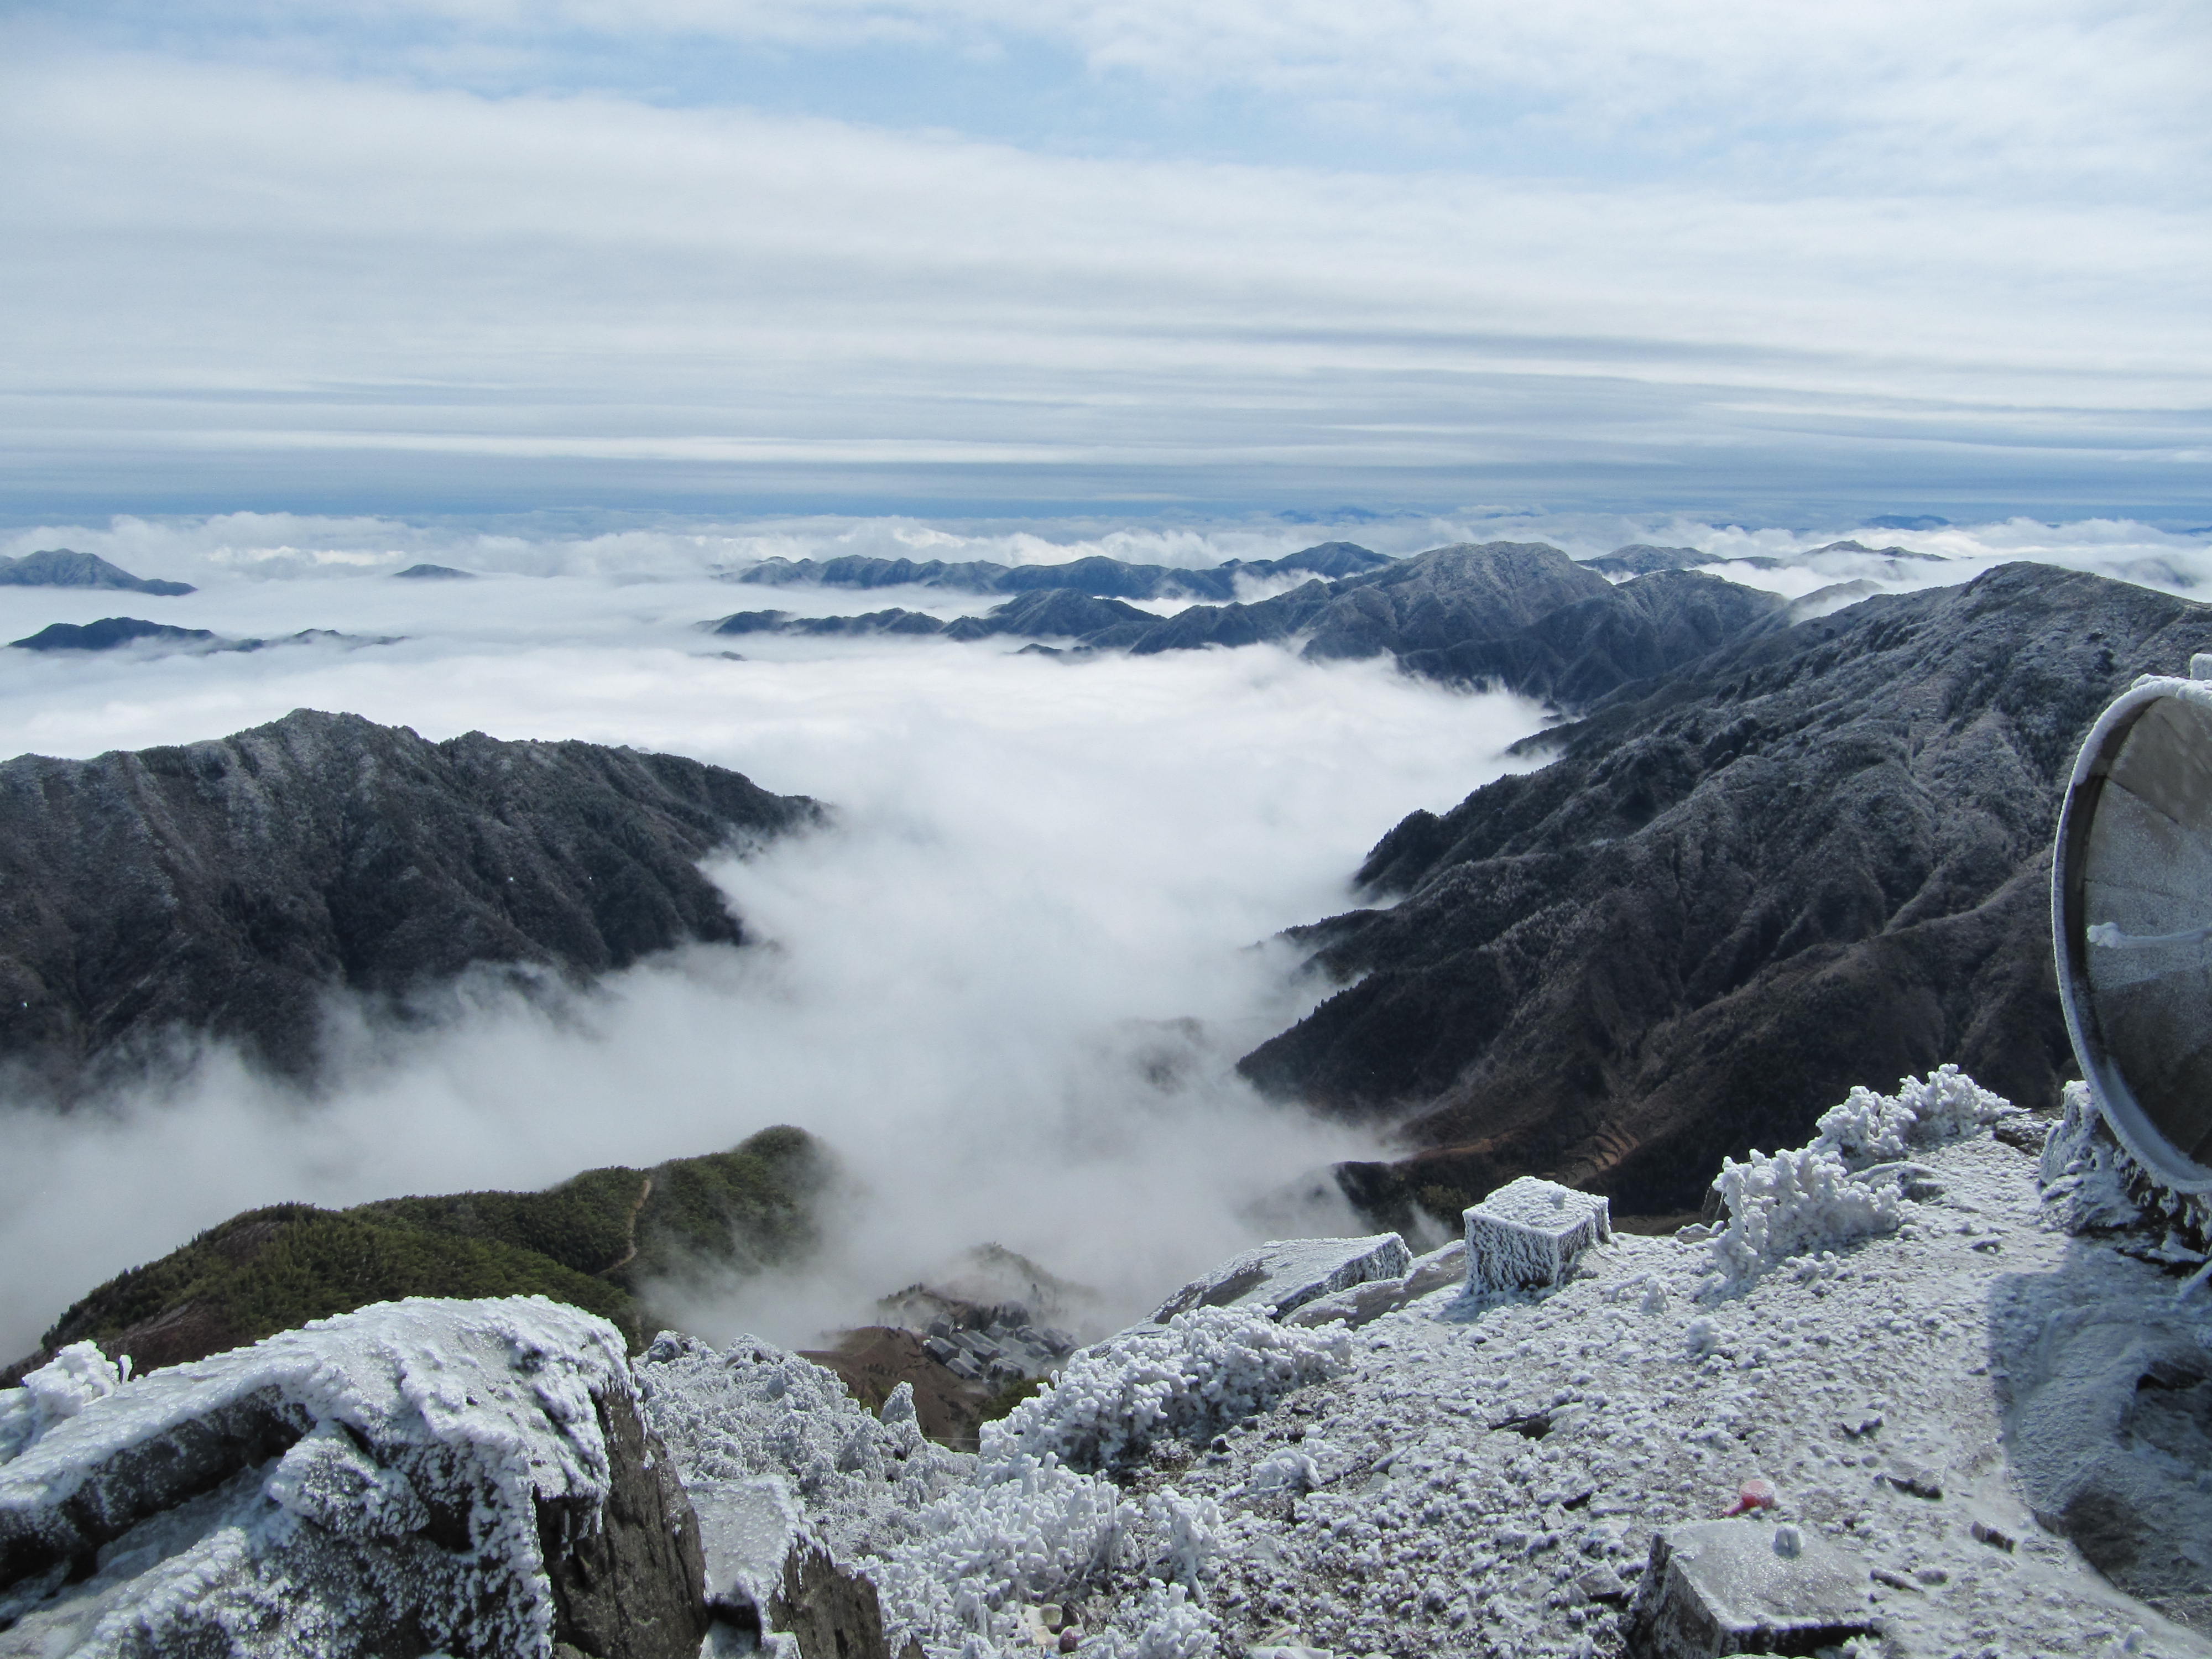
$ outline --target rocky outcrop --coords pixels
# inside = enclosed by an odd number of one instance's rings
[[[665,1450],[642,1417],[621,1341],[605,1322],[534,1298],[388,1303],[189,1366],[126,1381],[88,1348],[0,1400],[0,1415],[35,1419],[0,1452],[0,1654],[131,1659],[169,1654],[368,1659],[431,1651],[483,1657],[572,1651],[599,1659],[692,1659],[708,1626],[698,1525]]]
[[[2073,1062],[2055,994],[2048,927],[2049,848],[2063,776],[2091,720],[2137,672],[2176,671],[2212,641],[2212,609],[2096,576],[2014,564],[1960,587],[1875,599],[1796,627],[1756,629],[1661,684],[1635,685],[1540,741],[1559,750],[1550,766],[1486,786],[1446,814],[1414,813],[1376,844],[1358,878],[1366,891],[1404,897],[1298,931],[1322,969],[1349,985],[1240,1063],[1262,1087],[1347,1115],[1397,1121],[1413,1157],[1397,1164],[1347,1166],[1346,1190],[1386,1223],[1418,1199],[1445,1215],[1515,1176],[1533,1173],[1606,1194],[1626,1214],[1693,1209],[1723,1156],[1802,1141],[1819,1110],[1849,1091],[1955,1060],[2015,1102],[2048,1104]]]
[[[179,596],[197,591],[191,585],[167,580],[139,578],[99,556],[65,549],[39,550],[15,559],[0,557],[0,585],[92,588],[131,591],[159,597]]]
[[[313,1068],[323,997],[338,988],[394,1005],[476,964],[500,964],[523,974],[590,976],[689,940],[738,943],[744,933],[697,860],[720,848],[811,825],[822,816],[811,800],[769,794],[738,774],[684,758],[576,743],[501,742],[478,732],[439,743],[350,715],[304,710],[225,739],[72,761],[26,755],[0,765],[0,1053],[29,1082],[64,1091],[83,1080],[88,1065],[146,1048],[173,1027],[238,1041],[270,1065],[298,1074]]]

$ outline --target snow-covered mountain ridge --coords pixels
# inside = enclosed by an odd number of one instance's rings
[[[619,1374],[605,1333],[570,1333],[595,1358],[572,1367],[545,1351],[534,1304],[394,1304],[118,1388],[87,1355],[1,1404],[0,1534],[37,1535],[31,1474],[107,1420],[148,1420],[143,1394],[243,1366],[267,1383],[272,1351],[326,1341],[333,1368],[414,1348],[451,1348],[459,1367],[439,1393],[422,1359],[383,1412],[399,1425],[419,1398],[508,1399],[531,1424],[512,1443],[561,1449],[519,1458],[474,1431],[453,1479],[477,1492],[489,1576],[562,1574],[562,1551],[596,1524],[580,1513],[549,1532],[544,1505],[616,1489],[612,1401],[635,1401],[646,1466],[672,1465],[696,1512],[716,1652],[797,1644],[804,1659],[985,1656],[1055,1650],[1097,1659],[1307,1659],[1307,1655],[1602,1655],[1641,1650],[1638,1584],[1656,1542],[1729,1510],[1779,1559],[1841,1562],[1864,1654],[2212,1654],[2212,1297],[2176,1291],[2204,1245],[2204,1206],[2147,1188],[2077,1087],[2052,1132],[1949,1071],[1885,1096],[1855,1091],[1809,1147],[1729,1168],[1717,1230],[1592,1243],[1556,1287],[1474,1295],[1447,1283],[1363,1322],[1279,1323],[1253,1306],[1200,1306],[1093,1346],[967,1456],[923,1441],[903,1392],[871,1414],[819,1367],[761,1342],[714,1349],[672,1334]],[[293,1573],[282,1551],[343,1519],[292,1497],[311,1435],[241,1459],[226,1501],[264,1507],[258,1548],[199,1542],[201,1575]],[[120,1641],[128,1586],[86,1580],[113,1597],[95,1631],[54,1642],[72,1589],[14,1575],[0,1654],[163,1651],[157,1629]],[[509,1369],[564,1377],[551,1391],[501,1384],[499,1341],[416,1340],[473,1310],[535,1332]],[[374,1422],[325,1455],[380,1492],[380,1449],[422,1438]],[[233,1631],[225,1647],[201,1624],[207,1652],[398,1652]],[[577,1652],[671,1652],[668,1628],[649,1642],[619,1634]],[[510,1651],[552,1651],[556,1620],[540,1617]],[[538,1528],[499,1520],[538,1481]],[[410,1452],[411,1476],[435,1512],[434,1461]],[[102,1571],[130,1553],[128,1531],[101,1548]],[[310,1366],[310,1391],[356,1399]],[[364,1320],[384,1326],[382,1346],[350,1334]],[[562,1606],[507,1588],[508,1606]],[[184,1506],[137,1523],[177,1529]],[[602,1530],[628,1537],[609,1497]]]

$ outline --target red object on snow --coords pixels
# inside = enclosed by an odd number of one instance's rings
[[[1773,1486],[1764,1479],[1754,1478],[1744,1483],[1734,1504],[1722,1512],[1722,1519],[1749,1513],[1754,1510],[1772,1508],[1778,1501],[1778,1495]]]

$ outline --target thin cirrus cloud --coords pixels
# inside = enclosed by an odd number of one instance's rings
[[[853,3],[732,5],[394,0],[350,18],[281,7],[26,14],[0,102],[0,211],[14,227],[0,510],[502,510],[561,501],[799,510],[1165,502],[1197,509],[1351,497],[1444,505],[1482,499],[1783,513],[1808,503],[2136,510],[2171,521],[2200,511],[2212,232],[2201,207],[2207,122],[2184,71],[2208,28],[2185,7],[1824,8],[1397,6],[1335,8]]]

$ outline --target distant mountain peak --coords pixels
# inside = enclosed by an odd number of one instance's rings
[[[156,579],[141,579],[99,556],[67,549],[38,550],[18,558],[0,558],[0,585],[128,590],[160,597],[182,596],[198,591],[190,584]]]

